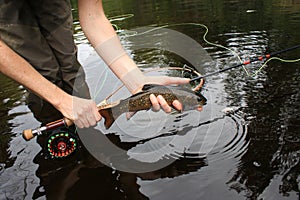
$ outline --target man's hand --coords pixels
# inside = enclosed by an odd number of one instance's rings
[[[98,111],[98,109],[95,102],[91,100],[79,98],[74,96],[67,95],[67,96],[62,97],[61,101],[59,102],[62,102],[55,106],[65,117],[71,120],[80,128],[86,128],[91,126],[95,126],[97,122],[101,120],[101,116]]]
[[[154,111],[158,111],[162,108],[166,113],[170,113],[172,109],[171,108],[166,101],[161,95],[158,95],[157,97],[153,94],[150,95],[150,100],[152,104],[152,110]],[[182,104],[177,100],[176,100],[172,102],[172,104],[176,110],[181,111],[182,111]]]
[[[149,76],[147,77],[146,78],[146,83],[144,84],[150,84],[169,85],[176,85],[185,84],[189,83],[190,79],[186,78],[173,77],[165,76]],[[165,113],[170,113],[172,109],[171,106],[169,106],[165,99],[160,95],[157,96],[157,97],[153,94],[150,95],[150,100],[152,104],[152,110],[154,111],[158,111],[161,109],[163,109]],[[181,103],[177,100],[176,100],[172,102],[172,105],[176,110],[181,111],[182,111],[183,107]],[[202,109],[202,107],[200,107],[196,110],[201,111]]]

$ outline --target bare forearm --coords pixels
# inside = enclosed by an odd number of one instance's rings
[[[190,82],[188,79],[183,79],[167,77],[145,77],[141,71],[137,66],[133,60],[127,55],[122,46],[112,26],[109,21],[106,17],[104,13],[102,4],[102,0],[78,0],[79,16],[81,26],[85,34],[90,42],[97,52],[102,58],[118,78],[122,81],[129,91],[133,94],[141,90],[143,85],[147,83],[153,83],[165,85],[168,84],[182,84]],[[157,101],[152,100],[151,102],[154,104],[160,104],[163,109],[167,112],[171,109],[168,105],[163,98],[158,98]],[[177,109],[181,110],[181,105],[178,101],[177,105]]]
[[[107,45],[106,52],[110,53],[111,51],[112,53],[117,49],[121,49],[122,47],[117,35],[108,19],[107,19],[103,10],[102,4],[101,0],[97,1],[93,0],[79,0],[79,13],[80,23],[83,30],[88,39],[94,48],[106,42],[113,40],[113,45]],[[120,55],[115,56],[119,58],[109,66],[114,73],[115,73],[118,78],[122,78],[123,75],[133,70],[139,70],[133,60],[124,52],[120,52]],[[140,70],[138,75],[143,76]],[[107,58],[103,58],[104,60]]]
[[[23,85],[32,92],[36,94],[50,103],[66,117],[71,120],[75,122],[80,128],[87,127],[95,125],[97,121],[99,121],[101,117],[94,101],[80,98],[74,97],[68,94],[49,81],[40,74],[25,60],[17,54],[6,45],[0,40],[0,72],[13,79]]]
[[[52,83],[46,79],[40,74],[25,60],[17,54],[1,41],[0,42],[0,72],[13,79],[23,85],[30,90],[41,97],[55,106],[59,104],[59,99],[56,97],[63,95],[68,95]]]
[[[81,26],[85,34],[86,35],[90,42],[94,47],[102,43],[115,36],[116,36],[116,34],[111,24],[104,14],[104,11],[102,6],[102,2],[101,0],[95,1],[97,0],[80,0],[78,1],[79,13],[79,18]]]

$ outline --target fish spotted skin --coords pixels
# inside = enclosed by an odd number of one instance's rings
[[[176,100],[180,101],[183,106],[183,111],[195,109],[206,104],[206,98],[200,94],[196,94],[192,91],[181,87],[177,87],[157,85],[145,85],[142,90],[142,91],[129,97],[126,99],[122,100],[116,105],[106,108],[100,109],[99,112],[103,116],[105,120],[104,124],[107,129],[111,126],[118,117],[124,113],[131,112],[135,112],[143,110],[149,110],[152,106],[150,99],[150,95],[153,94],[156,96],[160,95],[167,101],[168,105],[172,107],[172,101]]]

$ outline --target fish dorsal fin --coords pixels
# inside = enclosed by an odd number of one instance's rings
[[[144,91],[150,90],[151,88],[160,86],[162,85],[154,84],[145,84],[142,89]]]
[[[161,86],[162,85],[152,84],[145,84],[142,89],[143,90],[137,93],[132,95],[131,97],[134,97],[146,92],[151,89],[155,87]]]

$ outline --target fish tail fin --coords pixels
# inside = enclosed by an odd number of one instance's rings
[[[108,129],[109,129],[114,122],[115,120],[114,115],[112,113],[112,109],[110,108],[105,109],[99,110],[99,112],[104,119],[105,119],[104,124],[107,130]]]

